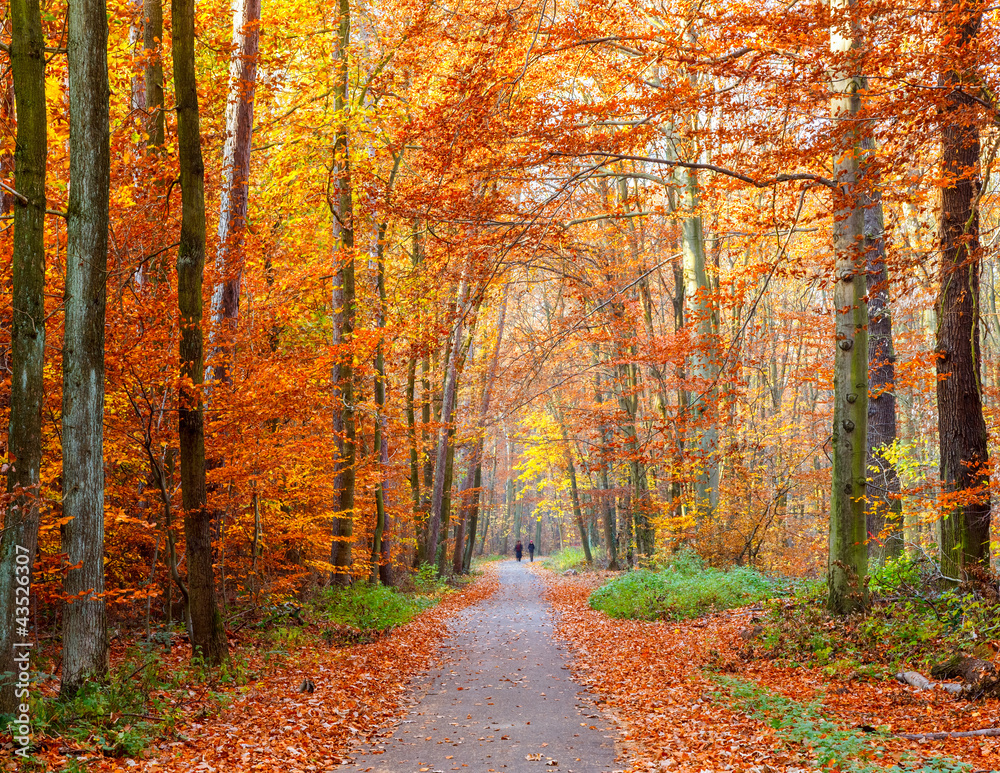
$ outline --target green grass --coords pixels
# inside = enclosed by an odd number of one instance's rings
[[[842,729],[824,716],[819,702],[799,703],[753,683],[719,674],[707,674],[722,689],[714,694],[716,699],[728,707],[734,704],[743,712],[769,725],[787,742],[803,745],[813,758],[813,764],[820,769],[842,771],[846,773],[874,773],[884,771],[888,773],[961,773],[971,770],[971,766],[946,757],[937,757],[921,762],[912,757],[904,762],[904,768],[896,765],[886,769],[877,763],[884,757],[885,751],[877,742],[878,736]]]
[[[363,631],[381,631],[407,623],[417,614],[434,602],[424,595],[409,595],[381,585],[356,584],[348,587],[333,587],[325,589],[316,599],[315,607],[320,616],[331,622],[340,624]],[[418,573],[415,583],[418,593],[436,590],[438,583],[428,574],[425,578]]]
[[[691,551],[680,552],[664,569],[658,571],[642,570],[633,571],[611,581],[592,593],[589,600],[590,606],[614,618],[651,620],[668,619],[676,620],[696,617],[710,612],[737,607],[779,595],[779,590],[773,582],[752,568],[739,567],[726,571],[705,567],[701,559]]]
[[[582,547],[567,547],[541,559],[544,566],[549,569],[556,571],[565,571],[569,569],[577,569],[586,567],[585,555]]]
[[[72,740],[82,748],[111,757],[135,757],[154,741],[173,734],[180,712],[175,693],[205,679],[208,672],[196,663],[179,670],[169,666],[155,650],[138,647],[130,650],[104,682],[87,681],[71,699],[43,697],[36,685],[31,698],[31,727],[33,735],[56,736]],[[222,682],[238,680],[245,676],[242,658],[234,657],[233,662],[212,676]],[[222,706],[222,696],[212,692],[213,702],[207,710],[213,713]],[[0,729],[8,723],[0,720]]]
[[[825,608],[826,586],[820,581],[804,587],[794,599],[772,605],[764,622],[762,635],[752,644],[757,655],[772,658],[789,665],[806,665],[823,669],[828,676],[862,676],[875,679],[886,679],[901,670],[911,669],[924,672],[954,652],[966,652],[992,659],[992,652],[981,652],[984,643],[1000,635],[1000,607],[987,577],[985,583],[971,583],[952,589],[935,587],[933,566],[922,566],[904,557],[873,569],[870,581],[871,605],[866,613],[839,619],[832,618]]]

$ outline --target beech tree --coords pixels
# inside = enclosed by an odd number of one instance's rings
[[[989,566],[991,513],[988,464],[988,434],[983,412],[980,335],[980,294],[981,248],[979,237],[979,204],[980,196],[978,107],[964,90],[978,88],[975,62],[970,59],[983,16],[981,3],[943,2],[942,24],[956,50],[955,64],[944,71],[943,82],[949,90],[940,112],[943,178],[940,235],[942,266],[938,300],[937,361],[937,395],[940,447],[940,475],[947,498],[939,529],[942,574],[958,581],[965,566],[973,563]]]
[[[254,96],[256,85],[261,7],[260,0],[235,0],[233,7],[233,51],[231,58],[222,167],[225,179],[221,189],[218,231],[219,244],[215,260],[215,265],[218,278],[212,294],[211,308],[212,334],[224,338],[213,371],[213,379],[224,383],[230,378],[227,373],[228,361],[231,356],[231,341],[239,315],[240,291],[244,260],[243,252],[247,225]]]
[[[862,609],[867,603],[867,538],[865,504],[867,479],[868,345],[865,269],[864,254],[864,206],[860,187],[861,125],[857,120],[861,109],[861,82],[862,42],[853,0],[832,0],[830,46],[834,58],[831,76],[831,119],[839,123],[840,142],[835,146],[834,171],[837,188],[834,192],[833,241],[836,259],[834,302],[836,337],[834,360],[833,464],[830,514],[827,606],[839,615]]]
[[[68,598],[63,618],[63,665],[61,693],[71,697],[89,678],[103,678],[109,663],[104,593],[104,360],[110,173],[109,91],[107,65],[107,9],[103,0],[85,0],[70,5],[68,21],[68,58],[70,105],[70,193],[68,213],[62,421],[63,475],[63,516],[68,519],[63,532],[63,548],[70,566],[63,585]]]
[[[228,647],[223,622],[216,603],[212,543],[211,512],[207,506],[203,393],[201,389],[204,379],[204,357],[202,325],[206,227],[205,220],[204,177],[195,64],[195,35],[194,0],[172,0],[173,67],[177,110],[178,152],[182,201],[182,218],[180,240],[177,256],[178,294],[181,331],[179,352],[181,377],[179,413],[180,462],[188,579],[188,598],[192,628],[193,652],[211,667],[228,660]]]
[[[17,620],[25,621],[38,538],[42,440],[43,378],[45,339],[45,259],[44,236],[46,204],[45,188],[47,149],[44,43],[39,0],[16,0],[9,5],[11,24],[10,54],[17,111],[17,126],[14,169],[14,232],[12,289],[14,313],[11,328],[12,363],[7,484],[8,501],[0,541],[0,713],[15,714],[14,667],[15,645],[29,641],[28,631]]]
[[[342,584],[351,583],[352,550],[356,471],[356,434],[353,353],[352,345],[355,328],[356,299],[355,282],[355,236],[350,135],[349,50],[351,35],[351,12],[349,0],[339,0],[334,56],[334,81],[333,92],[336,127],[327,199],[333,221],[335,271],[332,297],[334,362],[331,375],[334,395],[334,416],[333,429],[337,455],[336,489],[337,497],[330,562],[333,567],[333,581]]]

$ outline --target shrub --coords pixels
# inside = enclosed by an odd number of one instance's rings
[[[317,600],[317,606],[321,614],[333,622],[361,630],[375,630],[380,631],[406,623],[427,606],[427,601],[405,595],[385,586],[377,585],[358,584],[343,588],[338,587],[326,589]]]
[[[724,571],[705,567],[703,561],[692,551],[682,551],[662,571],[638,570],[615,579],[594,591],[590,597],[590,607],[604,612],[611,617],[650,620],[691,618],[713,611],[736,607],[773,597],[777,592],[774,583],[754,569],[739,567]]]

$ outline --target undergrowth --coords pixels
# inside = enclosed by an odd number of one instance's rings
[[[416,594],[408,594],[380,585],[357,584],[346,587],[333,587],[325,589],[320,593],[314,603],[317,613],[323,620],[363,631],[382,631],[407,623],[421,611],[434,603],[434,597],[441,587],[431,572],[417,574],[415,581]]]
[[[709,675],[723,690],[714,694],[717,699],[730,706],[734,701],[741,710],[767,724],[785,741],[804,745],[820,769],[849,773],[882,773],[961,773],[972,770],[971,766],[949,758],[937,757],[921,761],[910,755],[901,760],[902,764],[886,768],[881,764],[887,753],[877,742],[878,737],[840,728],[824,716],[818,702],[803,704],[749,682],[719,674]]]
[[[258,608],[254,622],[240,626],[251,638],[231,653],[229,662],[217,669],[209,669],[197,658],[178,667],[158,645],[142,644],[130,649],[103,682],[89,681],[70,699],[59,698],[41,687],[44,681],[56,678],[33,669],[30,712],[33,737],[59,737],[79,755],[114,757],[138,757],[154,742],[167,737],[181,737],[176,725],[191,718],[191,703],[198,705],[197,719],[216,715],[227,706],[229,688],[241,687],[300,654],[302,647],[338,643],[349,644],[364,641],[376,634],[407,622],[422,610],[436,603],[451,588],[448,582],[438,579],[434,567],[424,567],[407,580],[405,591],[359,583],[343,588],[325,588],[304,606],[292,601],[270,603]],[[22,767],[26,770],[44,769],[43,763],[27,759]],[[84,766],[71,752],[66,771]],[[6,729],[12,718],[0,714],[0,733]],[[256,652],[256,671],[249,666],[248,654]],[[333,631],[351,631],[353,636],[328,636]],[[157,640],[170,641],[170,635],[162,632]]]
[[[235,652],[229,663],[215,671],[207,670],[198,659],[179,668],[166,661],[158,648],[143,646],[130,649],[104,681],[88,681],[70,699],[46,694],[40,689],[42,680],[52,678],[35,671],[30,707],[32,736],[60,737],[82,753],[94,753],[108,757],[136,757],[156,740],[174,736],[182,705],[188,697],[191,686],[202,684],[205,688],[200,716],[206,717],[224,710],[227,700],[221,691],[225,685],[242,684],[255,677],[240,654]],[[0,717],[0,727],[6,727],[10,717]]]
[[[695,617],[714,611],[737,607],[770,598],[779,592],[776,584],[752,568],[738,567],[723,571],[705,566],[703,560],[693,551],[686,550],[676,554],[664,569],[654,571],[642,569],[628,573],[605,584],[590,595],[590,606],[614,618],[651,620],[666,619],[678,620]]]
[[[940,588],[932,565],[904,557],[874,568],[870,580],[871,605],[866,613],[834,619],[825,608],[826,587],[820,582],[806,587],[792,600],[772,603],[756,642],[751,646],[755,653],[793,665],[807,665],[821,668],[830,676],[868,677],[882,679],[906,668],[924,672],[956,651],[992,659],[993,655],[985,643],[1000,636],[1000,604],[989,577],[953,588]]]
[[[547,568],[556,571],[565,571],[571,569],[581,569],[587,566],[584,552],[582,547],[566,547],[549,555],[542,560],[543,565]]]

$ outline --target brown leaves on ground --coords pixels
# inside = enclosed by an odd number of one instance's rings
[[[919,692],[898,683],[834,682],[815,669],[781,668],[768,661],[744,661],[737,653],[746,645],[739,633],[748,626],[748,613],[735,610],[681,623],[614,620],[588,607],[587,595],[609,577],[605,572],[564,578],[544,571],[548,598],[559,613],[557,634],[568,641],[575,655],[574,672],[579,681],[594,691],[603,708],[620,724],[623,737],[622,750],[631,771],[793,771],[811,768],[809,751],[800,744],[785,741],[769,726],[724,703],[718,686],[700,671],[706,665],[804,703],[823,695],[823,710],[845,731],[866,726],[887,726],[896,734],[967,730],[1000,726],[1000,701],[966,702],[939,691]],[[1000,745],[995,738],[970,738],[939,741],[918,741],[870,736],[870,744],[884,748],[887,767],[907,753],[914,759],[947,755],[972,765],[975,770],[1000,770]]]
[[[179,773],[197,771],[300,773],[330,770],[343,761],[352,744],[369,741],[378,729],[401,711],[407,682],[431,665],[437,647],[447,635],[447,621],[455,612],[492,594],[497,588],[496,570],[487,565],[481,578],[400,627],[370,643],[343,648],[312,644],[290,655],[285,664],[249,686],[225,689],[221,700],[226,707],[216,716],[202,717],[208,707],[204,690],[192,692],[192,698],[176,728],[176,737],[165,738],[150,749],[147,760],[97,759],[88,765],[87,770],[123,770]],[[63,769],[64,759],[58,752],[58,739],[48,739],[48,751],[39,755],[55,770]],[[299,692],[306,678],[315,684],[314,692]]]

